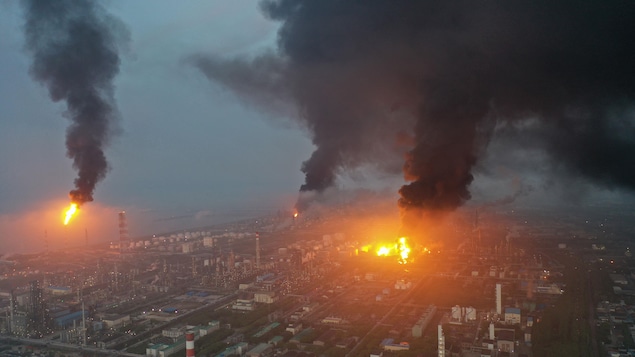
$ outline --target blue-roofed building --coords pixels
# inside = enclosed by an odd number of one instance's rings
[[[409,350],[410,347],[408,342],[405,342],[395,343],[393,338],[386,338],[380,343],[380,347],[381,347],[386,351],[398,351]]]
[[[505,321],[506,324],[520,324],[521,322],[521,310],[518,308],[507,307],[504,311]]]
[[[174,307],[167,307],[162,309],[162,312],[167,313],[177,313],[178,311],[178,309]]]

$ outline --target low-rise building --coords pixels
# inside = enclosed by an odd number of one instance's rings
[[[381,347],[386,351],[402,351],[409,350],[410,347],[408,342],[405,342],[395,343],[393,338],[386,338],[380,343],[380,347]]]
[[[272,353],[273,346],[267,343],[260,343],[255,347],[248,351],[246,354],[247,357],[261,357],[268,356]]]
[[[521,322],[521,311],[519,308],[515,308],[507,307],[509,308],[505,308],[505,323],[511,325],[516,324],[520,324]]]
[[[290,324],[286,327],[285,331],[291,332],[294,335],[298,333],[302,330],[302,323],[298,322]]]
[[[278,295],[277,297],[275,291],[264,291],[262,292],[258,292],[254,293],[254,301],[258,303],[272,304],[278,300]]]
[[[131,320],[130,319],[130,315],[107,315],[102,318],[103,323],[106,327],[111,328],[117,328],[129,324]]]

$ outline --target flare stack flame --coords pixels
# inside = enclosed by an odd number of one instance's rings
[[[68,225],[69,222],[73,216],[77,213],[78,209],[78,204],[74,203],[71,203],[68,209],[65,214],[65,216],[64,225]]]

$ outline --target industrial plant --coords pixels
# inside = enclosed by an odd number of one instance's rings
[[[631,325],[632,276],[626,272],[631,261],[630,255],[618,253],[620,240],[600,249],[591,237],[581,238],[575,224],[560,222],[559,226],[537,213],[490,212],[478,214],[466,210],[461,217],[447,224],[451,231],[441,244],[404,241],[386,245],[368,232],[351,230],[350,216],[290,218],[280,214],[192,230],[188,230],[130,239],[125,211],[118,214],[119,236],[111,242],[16,256],[3,260],[1,292],[3,313],[0,317],[1,355],[9,356],[48,351],[55,355],[198,356],[493,356],[537,356],[546,331],[565,300],[575,322],[569,326],[573,335],[584,336],[594,329],[598,351],[623,354],[632,338],[624,334]],[[571,273],[581,273],[587,285],[601,283],[596,273],[605,272],[613,280],[607,291],[579,284],[580,276]]]

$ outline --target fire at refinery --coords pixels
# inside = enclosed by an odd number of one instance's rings
[[[366,245],[359,249],[363,252],[370,253],[374,253],[378,256],[383,256],[388,257],[393,256],[397,257],[400,264],[407,264],[411,259],[411,255],[412,249],[408,243],[407,237],[400,237],[396,242],[392,243],[373,245],[372,244]]]

